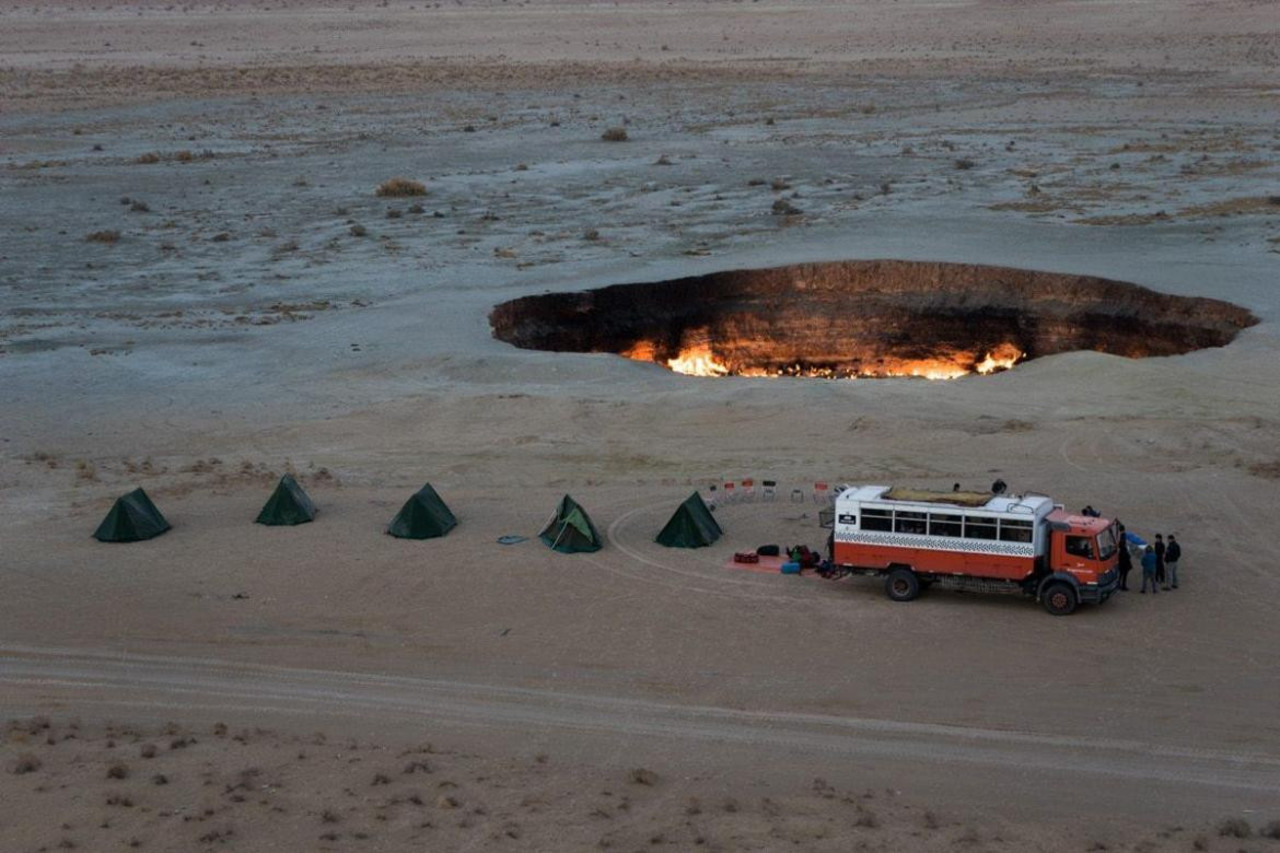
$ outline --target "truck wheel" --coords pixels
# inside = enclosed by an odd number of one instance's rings
[[[896,568],[888,573],[885,583],[886,594],[891,600],[899,602],[906,602],[914,600],[920,593],[920,582],[915,573],[910,568]]]
[[[1075,610],[1078,603],[1078,598],[1076,592],[1069,584],[1062,582],[1056,582],[1048,585],[1042,594],[1042,601],[1045,608],[1050,614],[1057,616],[1069,615]]]

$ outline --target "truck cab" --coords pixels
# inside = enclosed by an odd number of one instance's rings
[[[1110,596],[1119,585],[1119,544],[1115,523],[1110,519],[1072,514],[1062,510],[1054,510],[1046,519],[1050,531],[1049,572],[1040,584],[1038,595],[1050,612],[1073,610],[1077,603],[1100,603]]]

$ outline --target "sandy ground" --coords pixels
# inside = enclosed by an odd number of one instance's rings
[[[1221,820],[1238,816],[1257,830],[1280,816],[1280,665],[1274,511],[1280,492],[1277,255],[1280,228],[1275,11],[1266,3],[454,4],[22,4],[0,3],[0,552],[0,710],[18,720],[3,739],[1,849],[265,849],[301,841],[320,849],[690,848],[741,849],[1271,850],[1275,840],[1218,835]],[[516,295],[801,261],[882,257],[975,262],[1114,276],[1170,293],[1228,298],[1262,318],[1227,348],[1140,362],[1084,352],[1035,361],[990,378],[837,382],[691,378],[611,356],[521,352],[489,338],[488,308]],[[828,582],[724,570],[734,549],[824,540],[808,492],[814,481],[983,486],[994,479],[1116,514],[1141,534],[1176,531],[1187,552],[1178,593],[1122,597],[1058,620],[1025,601],[941,593],[896,606],[870,581]],[[782,498],[718,509],[727,538],[699,552],[669,552],[651,541],[668,514],[695,487],[746,477],[779,479]],[[113,497],[142,484],[175,524],[172,533],[138,546],[103,546],[88,537]],[[583,502],[608,540],[600,553],[568,557],[496,537],[535,534],[564,491]],[[380,533],[406,496],[429,479],[462,520],[445,540],[403,543]],[[282,471],[296,470],[322,510],[313,525],[273,530],[249,523]],[[397,174],[427,183],[422,199],[378,199],[373,188]],[[426,740],[438,752],[429,781],[401,771]],[[805,213],[779,219],[768,212],[781,195]],[[130,767],[124,780],[106,776],[116,755]],[[623,124],[630,142],[599,140]],[[12,773],[30,752],[41,767]]]

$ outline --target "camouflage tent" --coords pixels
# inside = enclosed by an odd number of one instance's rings
[[[309,497],[292,475],[286,474],[280,480],[276,488],[257,517],[256,523],[270,526],[303,524],[314,520],[317,510]]]
[[[94,537],[102,542],[132,542],[150,539],[169,530],[171,526],[158,509],[142,489],[139,488],[117,499],[115,503],[95,532]]]
[[[656,538],[658,543],[668,547],[693,548],[710,545],[722,535],[722,530],[700,495],[696,491],[681,504]]]
[[[456,518],[430,484],[428,483],[407,501],[389,525],[387,532],[394,537],[410,539],[424,539],[442,537],[458,524]]]
[[[566,494],[559,503],[554,516],[538,537],[549,547],[562,553],[589,552],[599,551],[602,546],[602,541],[591,519],[584,509]]]

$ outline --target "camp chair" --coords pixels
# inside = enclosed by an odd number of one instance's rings
[[[742,500],[750,502],[754,500],[756,493],[754,479],[749,478],[741,480],[741,496]]]
[[[829,484],[824,482],[815,482],[813,490],[813,499],[816,504],[829,503],[833,500],[830,490]]]
[[[734,481],[724,482],[722,487],[723,491],[724,503],[727,504],[735,503],[739,500]]]
[[[761,494],[762,500],[769,501],[774,501],[776,494],[777,481],[769,480],[762,480],[762,490]]]
[[[791,503],[803,503],[805,499],[803,491],[800,489],[793,489],[790,494]]]

